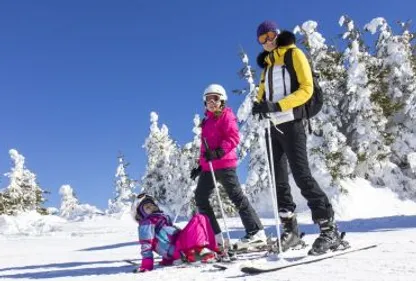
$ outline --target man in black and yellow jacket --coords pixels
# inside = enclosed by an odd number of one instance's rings
[[[310,66],[306,57],[302,50],[296,47],[294,34],[288,31],[278,33],[276,24],[271,21],[266,21],[259,25],[257,32],[258,41],[262,46],[264,50],[257,59],[259,66],[264,69],[262,73],[257,98],[252,110],[252,114],[268,114],[270,118],[271,128],[272,155],[277,193],[278,207],[279,216],[283,224],[283,232],[281,238],[283,251],[301,244],[296,217],[294,213],[296,206],[292,197],[289,184],[287,162],[290,166],[296,183],[311,209],[313,221],[320,226],[320,235],[315,241],[312,247],[312,254],[321,254],[340,245],[341,238],[334,220],[334,213],[330,201],[311,174],[309,166],[306,148],[306,136],[303,121],[307,116],[304,104],[313,96],[313,80]],[[291,49],[291,65],[285,65],[285,53]]]

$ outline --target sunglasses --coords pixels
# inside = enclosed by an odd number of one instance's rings
[[[216,103],[220,101],[220,97],[217,95],[210,95],[206,96],[205,100],[208,104],[210,102],[214,102]]]
[[[258,37],[258,42],[263,45],[264,44],[268,41],[274,41],[277,37],[277,33],[273,31],[269,31],[269,32],[262,34]]]

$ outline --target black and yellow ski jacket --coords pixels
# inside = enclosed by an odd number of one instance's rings
[[[270,52],[264,52],[259,55],[258,60],[260,67],[264,68],[261,77],[257,98],[259,103],[263,100],[267,100],[278,103],[283,112],[270,113],[271,121],[275,124],[279,124],[291,121],[297,119],[301,119],[306,118],[305,110],[303,105],[310,99],[313,93],[313,81],[311,69],[308,61],[302,50],[296,47],[293,40],[289,40],[295,38],[293,34],[287,31],[283,31],[278,38],[282,42],[287,42],[287,45],[278,44],[277,48]],[[292,55],[293,67],[293,71],[288,71],[284,63],[284,56],[287,50],[293,48]]]

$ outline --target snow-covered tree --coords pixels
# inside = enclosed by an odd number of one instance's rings
[[[126,213],[130,212],[131,205],[134,199],[134,190],[136,185],[136,181],[130,178],[126,171],[127,166],[128,167],[129,163],[125,162],[124,156],[120,154],[118,157],[119,164],[116,171],[115,178],[116,176],[115,185],[115,197],[109,200],[108,205],[108,214],[115,214]]]
[[[257,95],[257,88],[255,83],[254,72],[249,62],[249,58],[245,52],[241,49],[240,55],[243,65],[242,69],[239,72],[239,76],[247,82],[248,86],[239,93],[247,93],[243,102],[236,113],[241,126],[240,131],[240,141],[238,149],[239,153],[239,163],[241,163],[247,155],[249,155],[248,164],[248,173],[246,181],[244,185],[246,194],[247,194],[252,202],[256,202],[259,198],[260,194],[264,192],[268,192],[269,183],[268,172],[265,135],[265,122],[261,122],[257,117],[252,115],[251,112],[254,100]]]
[[[5,174],[10,180],[10,184],[3,193],[2,197],[4,202],[4,211],[6,214],[15,215],[23,212],[35,210],[41,214],[47,214],[46,209],[41,205],[46,201],[43,196],[46,192],[41,189],[36,179],[36,175],[26,168],[25,163],[25,158],[14,149],[10,149],[9,153],[14,165],[11,170],[11,171]]]
[[[11,215],[12,205],[13,205],[8,194],[4,191],[0,191],[0,215],[6,214],[7,215]]]
[[[61,194],[61,199],[60,214],[61,216],[66,218],[70,218],[75,211],[79,206],[79,202],[71,186],[69,185],[62,185],[59,191],[60,196]]]
[[[150,133],[145,142],[144,146],[148,158],[145,175],[142,177],[141,182],[142,192],[145,192],[155,197],[165,210],[173,213],[169,206],[176,205],[172,201],[174,193],[171,193],[172,187],[172,182],[175,177],[176,169],[175,163],[176,161],[171,158],[178,156],[178,147],[175,142],[170,138],[167,126],[163,125],[159,129],[158,122],[158,116],[155,112],[151,112],[150,117],[151,124],[150,129]]]
[[[385,130],[386,121],[382,113],[382,109],[373,103],[371,99],[372,89],[368,87],[369,81],[367,70],[372,58],[364,49],[361,39],[361,33],[355,26],[353,20],[343,15],[340,20],[340,25],[345,26],[347,30],[342,37],[348,40],[348,47],[344,54],[345,58],[345,62],[348,68],[347,73],[347,90],[343,99],[341,99],[342,113],[342,127],[346,134],[348,141],[358,155],[361,177],[369,173],[371,164],[375,162],[374,156],[380,155],[384,159],[388,153],[388,149],[384,144],[384,139],[382,134]]]
[[[345,26],[347,29],[342,38],[348,39],[348,47],[344,54],[346,63],[348,70],[346,95],[340,102],[343,110],[342,114],[343,132],[347,137],[347,141],[358,157],[358,163],[355,174],[369,179],[375,184],[382,186],[388,186],[394,189],[401,185],[400,169],[395,165],[389,161],[391,151],[388,145],[388,136],[386,130],[387,119],[383,113],[383,109],[377,101],[384,93],[380,91],[377,77],[379,73],[380,65],[380,60],[372,56],[367,52],[367,48],[363,45],[361,37],[361,32],[355,27],[354,23],[350,18],[343,16],[340,20],[340,25]]]
[[[384,18],[379,17],[372,20],[364,27],[373,34],[379,33],[376,45],[376,56],[380,61],[377,70],[380,73],[378,81],[374,84],[378,85],[378,99],[375,101],[380,104],[388,121],[386,128],[389,142],[392,152],[390,160],[402,169],[399,174],[400,176],[402,171],[406,176],[401,179],[402,184],[399,184],[395,189],[399,191],[402,189],[408,195],[416,196],[416,190],[415,183],[416,175],[410,167],[408,156],[416,151],[416,142],[415,138],[416,132],[416,76],[413,68],[412,55],[413,57],[411,42],[413,35],[408,29],[409,25],[405,23],[399,23],[403,29],[402,35],[394,35],[391,28]]]
[[[172,181],[168,187],[167,193],[171,195],[171,204],[170,208],[175,216],[176,217],[181,214],[190,215],[195,211],[194,192],[197,182],[192,180],[190,177],[190,173],[192,169],[198,167],[199,163],[198,163],[201,141],[201,129],[200,125],[201,121],[199,115],[195,115],[193,121],[194,126],[192,130],[194,134],[193,141],[186,144],[178,150],[178,153],[170,157],[174,167],[176,167]]]
[[[61,204],[59,212],[61,217],[65,218],[69,220],[81,220],[87,218],[93,217],[95,215],[102,215],[103,213],[98,209],[94,206],[87,204],[79,204],[79,201],[76,196],[73,189],[70,185],[62,185],[58,193],[61,195]]]
[[[308,144],[311,161],[311,168],[314,174],[320,174],[321,181],[326,177],[326,182],[320,182],[323,188],[332,183],[336,185],[340,189],[339,180],[351,176],[356,165],[357,159],[355,154],[351,149],[346,142],[346,137],[338,130],[342,126],[341,119],[341,109],[339,106],[339,101],[345,91],[345,84],[346,70],[343,64],[342,55],[333,47],[325,44],[325,39],[317,30],[318,23],[312,21],[308,21],[295,28],[295,33],[300,33],[303,37],[302,43],[306,47],[314,75],[318,77],[317,81],[320,85],[324,94],[324,104],[321,112],[310,120],[315,133],[308,136]],[[330,180],[327,175],[331,176]]]

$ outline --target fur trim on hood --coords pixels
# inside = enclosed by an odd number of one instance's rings
[[[284,30],[278,35],[276,43],[277,43],[277,47],[286,46],[297,43],[296,42],[296,38],[294,34],[292,32]],[[265,58],[270,53],[266,51],[262,51],[257,57],[257,63],[260,68],[264,68],[266,67]]]

